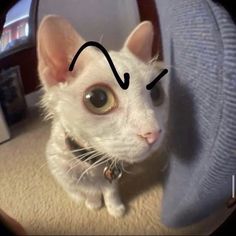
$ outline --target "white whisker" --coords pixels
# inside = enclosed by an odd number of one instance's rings
[[[48,164],[47,160],[46,162],[41,165],[38,169],[38,172],[40,170]]]
[[[107,162],[107,158],[103,157],[105,158],[99,160],[94,163],[83,172],[80,176],[77,182],[77,184],[78,184],[85,174],[90,170],[96,167],[98,167],[98,166],[103,164]]]
[[[85,161],[89,161],[97,157],[103,155],[101,153],[97,152],[95,154],[91,155],[91,157],[86,158]]]
[[[121,161],[121,167],[124,172],[128,174],[134,174],[134,173],[126,170],[124,166],[124,161]]]
[[[74,157],[70,160],[69,159],[69,163],[75,160],[80,159],[81,160],[92,154],[93,154],[97,151],[94,150],[93,151],[87,152],[81,155],[78,155]]]
[[[96,157],[97,155],[98,157],[98,153],[96,151],[95,154],[94,154],[90,157],[87,159],[86,159],[88,155],[89,157],[90,153],[85,154],[87,155],[84,154],[82,158],[78,158],[78,157],[71,159],[74,160],[74,164],[73,162],[72,165],[68,171],[67,170],[67,174],[73,169],[80,164],[81,164],[81,162],[90,160]],[[80,155],[79,157],[81,157]],[[71,163],[71,160],[70,161]]]
[[[74,149],[71,151],[72,153],[86,150],[93,149],[92,147],[86,147],[82,148]]]

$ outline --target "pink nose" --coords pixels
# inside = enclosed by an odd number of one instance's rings
[[[157,130],[159,131],[148,132],[144,134],[140,134],[141,137],[146,139],[146,140],[148,144],[152,144],[156,142],[159,138],[161,133],[161,130]]]

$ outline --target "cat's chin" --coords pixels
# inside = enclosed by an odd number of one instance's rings
[[[146,160],[147,159],[151,156],[152,156],[152,154],[159,150],[160,146],[161,145],[157,145],[157,146],[150,149],[150,150],[143,154],[129,159],[127,160],[126,158],[126,162],[129,162],[130,164],[139,163]]]
[[[133,159],[132,162],[133,163],[139,163],[147,159],[149,157],[147,156],[141,156],[141,157]]]
[[[131,164],[139,163],[147,159],[150,155],[151,154],[146,154],[138,156],[128,159],[124,160],[128,163]]]

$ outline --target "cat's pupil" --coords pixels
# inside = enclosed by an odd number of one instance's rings
[[[84,94],[83,101],[85,106],[91,113],[99,115],[103,115],[108,113],[118,106],[118,104],[115,96],[113,92],[109,86],[97,84],[92,86],[88,89],[86,90]]]
[[[160,90],[157,86],[155,87],[151,90],[151,97],[153,101],[157,101],[160,97]]]
[[[95,89],[91,91],[86,95],[86,99],[89,99],[91,103],[94,107],[99,108],[103,107],[107,102],[108,98],[107,99],[107,95],[105,91],[101,89]]]
[[[154,106],[156,106],[160,105],[163,101],[163,91],[161,87],[157,85],[151,90],[150,95]]]

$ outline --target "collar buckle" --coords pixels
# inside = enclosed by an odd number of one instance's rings
[[[112,165],[111,162],[107,162],[107,164],[104,169],[103,172],[104,177],[111,183],[112,183],[112,181],[116,179],[120,179],[121,178],[123,173],[122,174],[122,170],[120,164]]]

